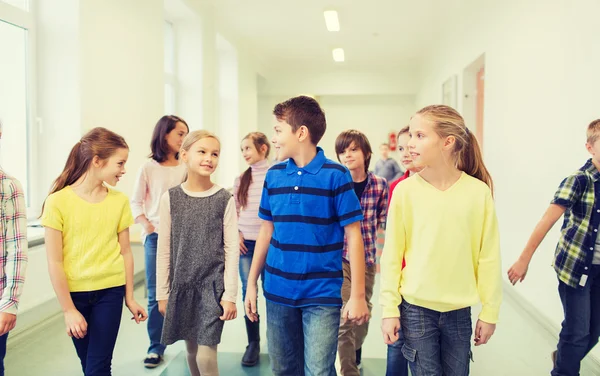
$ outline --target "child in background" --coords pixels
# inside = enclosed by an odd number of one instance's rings
[[[239,257],[237,222],[234,199],[228,191],[212,183],[211,176],[216,170],[221,152],[219,139],[208,131],[193,131],[185,138],[181,150],[181,159],[187,166],[188,176],[184,183],[168,190],[161,198],[157,266],[157,298],[160,311],[165,317],[161,342],[166,345],[185,339],[189,369],[192,376],[218,376],[217,347],[221,339],[224,321],[236,319],[237,274]]]
[[[597,235],[600,224],[600,202],[598,193],[600,189],[600,118],[590,123],[588,127],[586,148],[592,157],[578,170],[563,180],[548,209],[534,230],[520,257],[508,271],[508,277],[513,285],[525,278],[531,258],[546,235],[560,217],[564,214],[564,221],[555,254],[554,267],[558,277],[558,289],[565,316],[559,338],[557,349],[552,355],[554,367],[550,375],[557,376],[579,375],[582,359],[595,347],[600,336],[600,239]]]
[[[165,346],[160,343],[163,323],[163,317],[158,310],[156,298],[156,261],[159,220],[159,211],[160,199],[167,190],[183,182],[186,174],[186,166],[179,161],[179,152],[184,138],[190,131],[184,119],[171,115],[162,117],[157,123],[154,129],[150,146],[151,150],[150,159],[141,166],[138,173],[133,194],[131,200],[131,209],[136,222],[142,225],[142,240],[145,252],[145,266],[148,301],[148,316],[147,330],[150,343],[144,363],[146,368],[155,368],[162,362]]]
[[[0,167],[0,229],[0,254],[4,256],[0,258],[0,376],[4,376],[4,359],[6,352],[7,340],[9,333],[16,325],[18,306],[25,279],[28,258],[26,205],[22,186],[18,180],[10,176]],[[0,122],[0,140],[2,136],[2,126]]]
[[[396,160],[390,157],[389,154],[390,151],[389,144],[385,143],[379,147],[381,159],[377,161],[375,167],[374,171],[375,175],[382,177],[389,183],[397,179],[402,175],[402,171]]]
[[[382,256],[381,294],[380,301],[383,307],[382,330],[385,344],[391,345],[398,340],[398,332],[401,326],[405,341],[402,352],[409,362],[412,376],[432,375],[465,376],[469,374],[471,355],[471,306],[481,301],[482,309],[475,330],[475,346],[485,345],[494,333],[502,297],[500,252],[498,227],[492,195],[492,180],[484,164],[477,140],[456,111],[448,106],[436,105],[423,108],[410,121],[410,141],[408,146],[415,165],[422,171],[396,187],[390,207],[388,218],[385,246]],[[404,258],[407,266],[401,269]]]
[[[335,148],[338,160],[349,169],[354,185],[354,192],[359,200],[363,215],[361,223],[361,232],[364,244],[365,258],[365,294],[368,307],[370,313],[372,308],[371,300],[375,281],[376,267],[376,239],[378,229],[384,229],[388,204],[388,185],[385,179],[377,176],[368,170],[372,154],[372,150],[369,141],[363,133],[356,130],[349,130],[341,133],[336,139]],[[368,333],[368,322],[358,325],[347,320],[341,322],[338,337],[338,351],[342,375],[360,375],[362,346]],[[342,296],[343,304],[347,303],[350,298],[352,280],[347,245],[345,242],[343,254],[343,273]]]
[[[67,334],[72,338],[85,376],[110,375],[112,358],[122,315],[123,297],[136,323],[146,320],[146,312],[133,298],[133,259],[129,239],[129,227],[134,223],[128,199],[124,194],[107,187],[104,183],[115,186],[124,173],[129,151],[128,146],[122,137],[104,128],[93,128],[72,148],[63,171],[53,184],[50,194],[45,201],[41,222],[45,229],[45,242],[51,281],[64,314]]]
[[[253,258],[256,241],[260,227],[260,221],[258,214],[260,199],[266,173],[270,166],[268,159],[270,144],[266,136],[260,132],[253,132],[245,136],[241,143],[241,149],[243,157],[250,167],[240,176],[234,180],[234,196],[238,218],[240,259],[239,264],[239,272],[242,283],[242,303],[245,299],[248,277]],[[260,351],[260,330],[259,321],[253,322],[244,315],[248,340],[248,345],[241,361],[243,366],[253,366],[258,363]]]

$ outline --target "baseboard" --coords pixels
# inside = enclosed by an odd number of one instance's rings
[[[557,325],[545,315],[530,302],[517,293],[512,285],[506,281],[504,281],[504,295],[516,306],[520,308],[523,312],[529,316],[531,320],[539,325],[541,329],[545,330],[549,336],[556,339],[557,344],[558,342],[558,334],[561,329],[560,325]],[[593,375],[600,375],[600,359],[598,359],[593,355],[588,355],[582,362],[586,367],[594,371]]]
[[[56,297],[46,302],[40,304],[36,307],[18,315],[17,325],[10,333],[8,340],[8,346],[13,345],[26,337],[30,334],[33,334],[37,331],[41,330],[45,327],[54,323],[57,318],[61,316],[61,308]],[[138,288],[145,285],[145,270],[140,270],[134,276],[134,288]]]

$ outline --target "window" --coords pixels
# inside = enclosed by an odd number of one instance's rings
[[[175,51],[175,37],[173,24],[171,22],[165,21],[165,27],[164,31],[165,45],[164,65],[165,69],[165,114],[175,114],[176,93]]]
[[[37,204],[34,199],[35,194],[32,190],[33,185],[32,178],[33,154],[31,120],[33,116],[31,97],[31,75],[33,68],[31,58],[33,31],[32,33],[33,18],[30,13],[23,10],[28,10],[29,4],[28,0],[20,1],[10,1],[0,0],[0,45],[2,49],[11,53],[3,54],[0,60],[0,119],[2,125],[2,139],[0,143],[0,164],[5,171],[19,180],[23,186],[29,214],[36,215],[30,208]]]

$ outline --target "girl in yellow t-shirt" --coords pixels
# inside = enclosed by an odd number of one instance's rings
[[[93,128],[72,148],[63,171],[53,184],[51,191],[43,207],[42,224],[45,228],[45,239],[50,277],[55,291],[64,313],[67,334],[72,338],[85,375],[110,374],[112,356],[121,320],[123,297],[137,324],[147,319],[146,311],[133,299],[133,258],[130,246],[128,229],[134,222],[127,197],[123,194],[105,186],[104,181],[114,187],[124,173],[129,150],[125,140],[120,136],[104,128]]]

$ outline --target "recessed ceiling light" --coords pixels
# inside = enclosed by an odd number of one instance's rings
[[[324,12],[324,15],[327,29],[332,32],[336,32],[340,31],[340,27],[338,15],[337,11],[333,10],[329,10]]]
[[[339,62],[344,62],[345,60],[345,54],[343,49],[341,48],[335,48],[332,52],[334,61]]]

